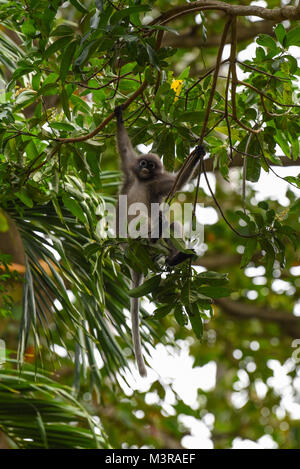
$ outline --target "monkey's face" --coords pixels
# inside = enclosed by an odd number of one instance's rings
[[[137,162],[134,168],[134,171],[138,178],[144,180],[149,180],[153,179],[162,173],[162,168],[163,170],[162,164],[160,160],[156,155],[152,154],[148,154],[142,156],[137,159]]]

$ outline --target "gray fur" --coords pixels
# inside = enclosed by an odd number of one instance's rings
[[[158,156],[152,153],[142,155],[138,155],[133,148],[123,122],[121,107],[115,108],[115,114],[117,118],[117,146],[121,162],[120,166],[124,176],[123,184],[119,195],[127,195],[128,207],[132,204],[137,202],[144,203],[150,216],[152,203],[161,203],[169,193],[173,186],[177,174],[166,172]],[[141,343],[139,329],[139,298],[131,298],[131,311],[132,333],[135,355],[140,375],[145,376],[147,374],[141,348]],[[178,181],[177,190],[180,190],[188,181],[191,177],[198,160],[192,168],[187,171],[183,172]],[[141,284],[143,280],[143,275],[131,270],[132,287],[135,288]],[[177,252],[171,248],[170,265],[177,265],[177,255],[180,263],[184,260],[182,254]],[[143,159],[149,164],[150,162],[155,164],[155,168],[147,174],[141,169],[140,163]],[[117,233],[119,233],[119,207],[117,207]],[[149,234],[151,229],[151,220],[149,215]],[[128,222],[130,221],[130,217],[128,217]]]

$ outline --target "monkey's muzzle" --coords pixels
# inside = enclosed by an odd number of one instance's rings
[[[140,171],[140,175],[144,178],[147,178],[148,177],[150,173],[148,169],[146,168],[142,168]]]

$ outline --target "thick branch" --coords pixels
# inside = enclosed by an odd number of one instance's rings
[[[300,337],[300,322],[299,318],[284,310],[275,310],[248,303],[223,298],[221,299],[216,299],[215,302],[223,311],[233,317],[240,319],[257,319],[270,322],[276,322],[281,324],[287,333],[293,337]]]
[[[246,5],[234,5],[219,1],[212,1],[200,0],[195,2],[187,3],[184,5],[173,8],[164,13],[151,22],[150,25],[157,24],[164,24],[170,21],[191,13],[196,13],[197,11],[214,10],[222,11],[228,15],[239,16],[256,16],[263,19],[273,21],[278,23],[286,19],[296,20],[300,19],[300,12],[299,7],[291,6],[285,6],[278,8],[270,9],[254,5],[244,6]]]

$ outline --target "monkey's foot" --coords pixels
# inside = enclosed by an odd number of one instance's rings
[[[198,157],[200,158],[204,156],[205,156],[206,152],[205,147],[202,143],[201,145],[198,145],[195,149],[195,151]]]
[[[182,252],[177,252],[177,253],[167,258],[166,261],[167,265],[171,267],[175,266],[185,261],[186,260],[191,258],[195,256],[195,254],[186,253]]]

